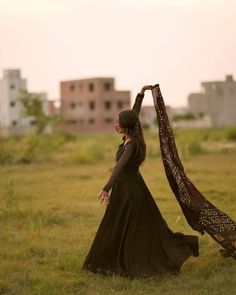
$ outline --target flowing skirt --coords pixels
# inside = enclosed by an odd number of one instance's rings
[[[89,252],[83,264],[83,269],[104,274],[118,274],[133,278],[138,277],[149,277],[164,273],[174,273],[179,272],[181,266],[191,255],[198,256],[199,245],[197,237],[180,233],[174,233],[169,229],[143,179],[140,173],[122,173],[117,180],[111,192],[109,205],[108,204],[103,218]]]

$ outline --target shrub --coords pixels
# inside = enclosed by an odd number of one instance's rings
[[[16,158],[16,162],[21,163],[29,163],[34,162],[34,161],[36,157],[36,150],[39,143],[39,136],[29,135],[31,136],[24,137],[19,144],[18,153],[17,151]]]
[[[104,159],[105,155],[105,151],[103,146],[98,140],[96,141],[92,141],[88,142],[83,145],[79,147],[74,156],[74,160],[75,162],[83,164],[88,163],[95,163],[100,161]]]
[[[142,128],[145,130],[149,130],[150,129],[150,125],[146,122],[143,122],[142,124]]]
[[[190,143],[189,143],[188,147],[188,151],[190,155],[196,155],[203,154],[205,151],[198,142],[192,142]]]
[[[195,141],[191,141],[182,146],[181,151],[182,152],[182,156],[185,157],[190,155],[191,156],[195,156],[200,155],[208,153],[207,152],[201,145],[199,142]]]
[[[0,145],[0,164],[10,164],[14,163],[15,154],[14,145],[9,142],[5,141],[2,141]]]
[[[226,139],[229,140],[234,140],[235,142],[236,138],[236,126],[232,127],[231,127],[226,130]]]
[[[187,112],[189,113],[177,115],[173,116],[172,121],[175,122],[182,120],[192,120],[196,118],[196,117],[193,113]]]
[[[40,135],[34,134],[32,135],[26,136],[19,139],[17,143],[16,143],[18,147],[15,156],[15,162],[18,163],[28,163],[41,162],[47,160],[49,160],[52,153],[56,151],[62,146],[69,140],[70,141],[67,136],[61,135]]]

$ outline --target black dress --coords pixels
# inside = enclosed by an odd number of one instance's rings
[[[120,145],[116,155],[117,163],[108,182],[103,189],[108,191],[112,188],[110,196],[110,200],[90,250],[83,265],[83,269],[105,274],[118,274],[133,278],[136,277],[149,277],[163,273],[175,273],[179,271],[183,262],[191,256],[198,256],[198,237],[190,235],[185,235],[181,233],[174,233],[169,229],[143,179],[139,171],[139,167],[135,163],[135,152],[137,144],[134,139]],[[139,94],[136,99],[133,109],[138,113],[140,109],[143,96]]]

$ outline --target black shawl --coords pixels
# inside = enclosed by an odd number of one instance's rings
[[[185,173],[184,168],[178,155],[174,137],[167,114],[163,98],[158,84],[152,87],[152,93],[154,101],[155,110],[156,110],[159,129],[160,146],[163,163],[167,178],[171,188],[176,197],[189,224],[194,230],[199,231],[202,235],[205,231],[217,242],[226,249],[227,255],[229,255],[236,259],[236,223],[232,219],[209,202],[198,190],[190,180]]]

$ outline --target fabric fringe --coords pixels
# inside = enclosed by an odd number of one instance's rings
[[[163,98],[158,83],[152,89],[152,93],[156,112],[159,129],[160,146],[164,168],[170,186],[185,216],[187,221],[192,228],[202,234],[206,232],[226,250],[223,256],[231,256],[236,260],[236,222],[223,212],[217,208],[203,196],[186,175],[185,171],[178,154],[172,129],[170,125]]]

